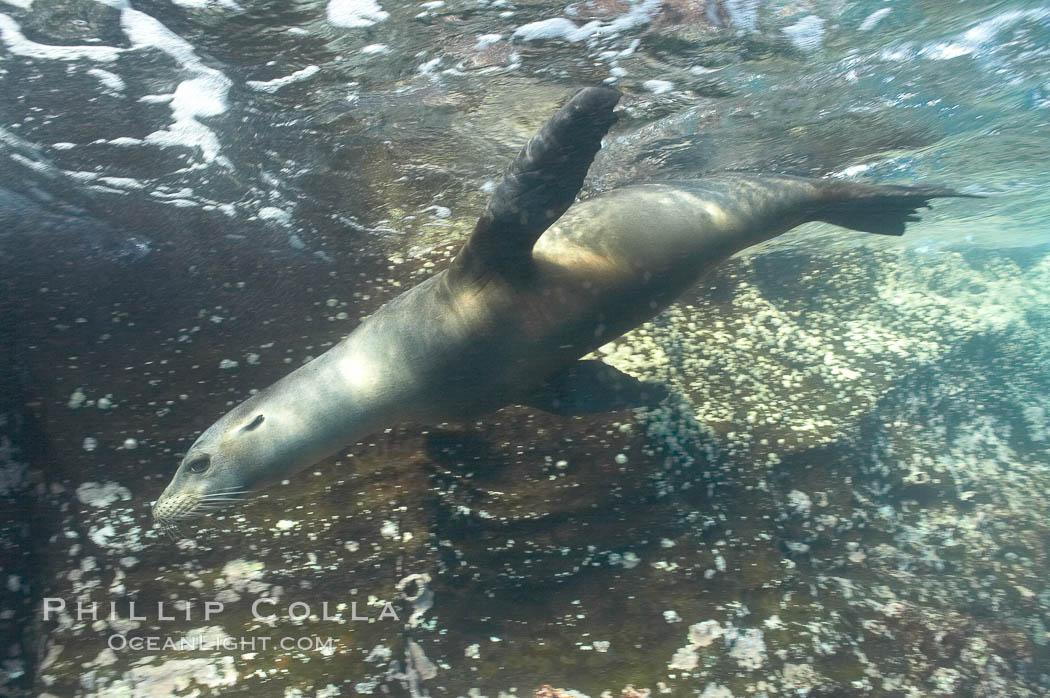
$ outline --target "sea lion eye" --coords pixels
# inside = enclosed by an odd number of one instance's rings
[[[197,458],[187,464],[187,468],[190,472],[197,473],[204,473],[210,466],[210,457],[205,455]]]

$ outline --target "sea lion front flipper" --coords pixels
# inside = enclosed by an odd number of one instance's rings
[[[534,243],[546,229],[572,205],[605,134],[618,117],[613,110],[621,94],[612,88],[590,87],[579,91],[531,138],[508,168],[492,195],[472,234],[453,261],[449,271],[452,278],[481,278],[491,273],[512,274],[528,268]]]
[[[580,360],[547,380],[535,391],[521,400],[522,404],[560,415],[576,415],[597,413],[637,407],[655,406],[669,394],[667,387],[661,384],[642,381],[598,360]]]

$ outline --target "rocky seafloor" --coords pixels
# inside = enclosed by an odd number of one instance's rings
[[[156,256],[104,284],[74,266],[38,279],[27,264],[16,281],[36,291],[10,313],[5,349],[19,370],[5,391],[3,494],[8,544],[4,550],[5,691],[45,696],[171,696],[540,695],[860,696],[1036,696],[1050,691],[1048,536],[1050,368],[1050,258],[1045,251],[823,249],[819,230],[796,234],[814,244],[774,248],[731,261],[659,318],[600,350],[603,359],[634,375],[669,382],[675,393],[662,409],[566,419],[512,406],[476,424],[399,425],[230,510],[188,526],[177,543],[152,526],[149,508],[196,434],[233,403],[331,345],[360,317],[445,262],[452,248],[358,262],[352,273],[305,276],[300,268],[238,267],[241,280],[208,297]],[[299,282],[296,305],[277,303],[283,285]],[[96,615],[77,613],[77,603],[99,602]],[[223,603],[205,618],[205,601]]]

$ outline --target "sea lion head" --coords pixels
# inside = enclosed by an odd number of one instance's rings
[[[287,475],[290,469],[294,469],[301,454],[295,452],[294,441],[283,437],[279,414],[267,414],[266,405],[250,399],[231,411],[201,434],[185,455],[171,481],[153,506],[153,514],[157,523],[171,533],[175,533],[180,522],[199,517],[243,500],[255,490]]]

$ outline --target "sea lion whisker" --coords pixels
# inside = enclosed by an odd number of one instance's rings
[[[218,494],[235,494],[246,493],[250,491],[250,489],[238,486],[233,486],[235,487],[222,488],[211,490],[202,496],[208,496]]]
[[[192,514],[197,513],[207,513],[225,510],[229,508],[227,504],[207,505],[203,504],[196,507],[188,513]]]
[[[176,523],[170,520],[166,520],[163,526],[165,532],[173,542],[177,542],[184,537]]]

